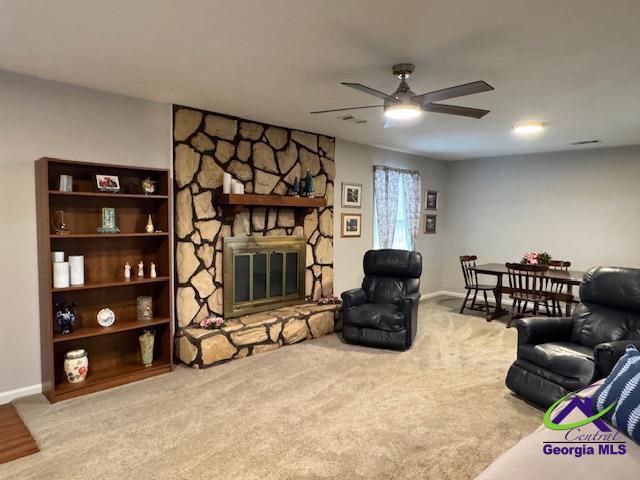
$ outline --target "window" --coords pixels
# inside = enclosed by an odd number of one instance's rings
[[[374,248],[389,248],[411,250],[415,249],[415,239],[417,234],[419,219],[421,181],[419,172],[398,169],[382,166],[374,166]]]

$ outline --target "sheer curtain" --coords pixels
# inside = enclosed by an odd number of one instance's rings
[[[402,176],[405,212],[405,216],[409,232],[410,244],[410,249],[414,250],[415,248],[420,219],[421,193],[421,178],[419,173],[415,171],[407,171]]]
[[[380,248],[393,248],[398,216],[399,196],[401,190],[403,194],[403,216],[406,221],[408,245],[408,249],[414,249],[419,224],[420,212],[420,201],[421,182],[419,172],[376,165],[374,169],[374,198],[378,243]]]

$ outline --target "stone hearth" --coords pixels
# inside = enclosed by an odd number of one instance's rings
[[[230,360],[277,349],[283,346],[329,334],[340,328],[338,321],[340,305],[318,305],[314,303],[309,303],[240,317],[227,322],[221,329],[181,328],[176,336],[176,354],[182,362],[195,368],[204,368]]]

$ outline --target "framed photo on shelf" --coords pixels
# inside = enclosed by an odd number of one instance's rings
[[[438,204],[438,191],[426,190],[425,193],[425,205],[424,209],[427,210],[437,210]]]
[[[347,183],[343,182],[342,185],[342,207],[361,208],[361,203],[362,185],[360,184]]]
[[[341,237],[361,237],[361,214],[354,214],[342,213],[341,218],[341,222],[342,226],[341,231]]]
[[[437,216],[435,215],[431,215],[427,214],[423,217],[425,217],[424,226],[424,234],[435,234],[436,232],[436,224]]]
[[[96,185],[97,189],[101,192],[110,192],[114,193],[120,191],[120,181],[118,175],[95,174]]]

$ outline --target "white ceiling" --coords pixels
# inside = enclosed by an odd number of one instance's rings
[[[53,80],[158,101],[188,105],[258,120],[332,135],[349,140],[447,159],[571,149],[570,141],[602,139],[600,146],[640,144],[640,1],[636,0],[441,0],[192,0],[186,1],[158,0],[1,0],[0,5],[0,68]],[[337,120],[336,115],[310,116],[310,110],[377,104],[376,99],[339,85],[340,81],[360,82],[389,93],[398,85],[390,70],[392,63],[412,61],[417,69],[409,83],[416,94],[477,80],[489,81],[497,90],[444,102],[492,110],[483,120],[428,113],[418,126],[382,130],[382,115],[368,110],[356,114],[369,122],[361,125]],[[526,139],[515,137],[509,130],[515,122],[535,119],[550,124],[544,135]]]

